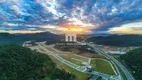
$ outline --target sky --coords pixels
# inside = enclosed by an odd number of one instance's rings
[[[81,26],[87,28],[93,33],[101,32],[121,34],[142,34],[142,0],[0,0],[0,32],[19,33],[38,33],[48,31],[58,33],[58,29],[62,29],[65,25],[74,25]]]

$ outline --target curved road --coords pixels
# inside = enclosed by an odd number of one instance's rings
[[[87,70],[86,66],[80,66],[73,63],[67,60],[66,60],[52,52],[53,51],[49,51],[49,50],[45,48],[46,47],[42,45],[38,43],[37,43],[39,47],[46,51],[47,53],[51,55],[58,60],[71,67],[79,71],[89,73],[85,71],[87,71]],[[93,74],[100,76],[101,76],[105,78],[110,79],[113,77],[114,77],[114,76],[102,73],[100,72],[94,71],[90,74],[92,74],[95,75]],[[40,50],[39,49],[39,51],[40,51]]]
[[[94,50],[103,55],[112,61],[122,70],[125,75],[127,79],[128,80],[135,80],[131,74],[132,73],[128,73],[130,72],[117,60],[113,57],[108,54],[107,54],[102,50],[97,48],[90,44],[86,43],[88,45],[93,48],[94,48]]]

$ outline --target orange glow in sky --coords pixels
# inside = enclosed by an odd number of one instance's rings
[[[76,25],[70,25],[72,24],[68,25],[63,25],[63,27],[57,27],[56,29],[61,31],[65,33],[84,33],[90,30],[85,27],[80,26]]]

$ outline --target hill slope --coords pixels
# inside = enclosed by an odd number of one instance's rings
[[[58,39],[58,36],[48,32],[45,32],[43,33],[29,34],[12,34],[4,33],[0,33],[0,42],[1,44],[8,43],[22,43],[29,40],[42,41],[46,40],[51,39],[51,40]]]
[[[142,48],[138,48],[140,49],[137,49],[130,51],[126,54],[121,56],[122,62],[123,60],[125,64],[130,68],[133,73],[133,74],[136,79],[137,80],[142,80],[142,75],[141,77],[142,73]]]
[[[92,37],[86,40],[88,41],[95,42],[97,44],[105,45],[112,46],[142,46],[142,35],[112,35],[108,36],[102,36]]]
[[[72,74],[68,73],[64,70],[60,70],[56,68],[56,66],[47,55],[39,53],[35,51],[31,51],[29,48],[25,48],[18,45],[1,45],[0,48],[0,80],[58,80],[75,80],[75,76]]]

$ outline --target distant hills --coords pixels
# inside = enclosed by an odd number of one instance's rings
[[[99,34],[95,35],[92,37],[87,39],[87,41],[95,42],[97,44],[101,45],[116,46],[142,46],[142,35],[115,35],[117,34],[113,35],[108,34],[106,35],[97,35]],[[49,44],[55,42],[56,42],[61,39],[63,38],[60,38],[64,36],[62,35],[56,35],[49,32],[42,32],[44,33],[24,34],[12,34],[4,33],[0,33],[0,44],[11,43],[22,44],[23,42],[31,40],[36,41],[48,41]]]
[[[87,39],[87,41],[95,42],[97,44],[101,45],[116,46],[142,46],[142,35],[109,35],[107,36],[98,36],[92,37]]]
[[[17,44],[22,43],[25,41],[32,40],[38,41],[42,41],[50,39],[50,40],[54,40],[58,39],[58,35],[53,34],[48,32],[43,32],[43,33],[29,34],[12,34],[4,33],[0,33],[0,42],[1,44],[10,43],[19,43]]]

